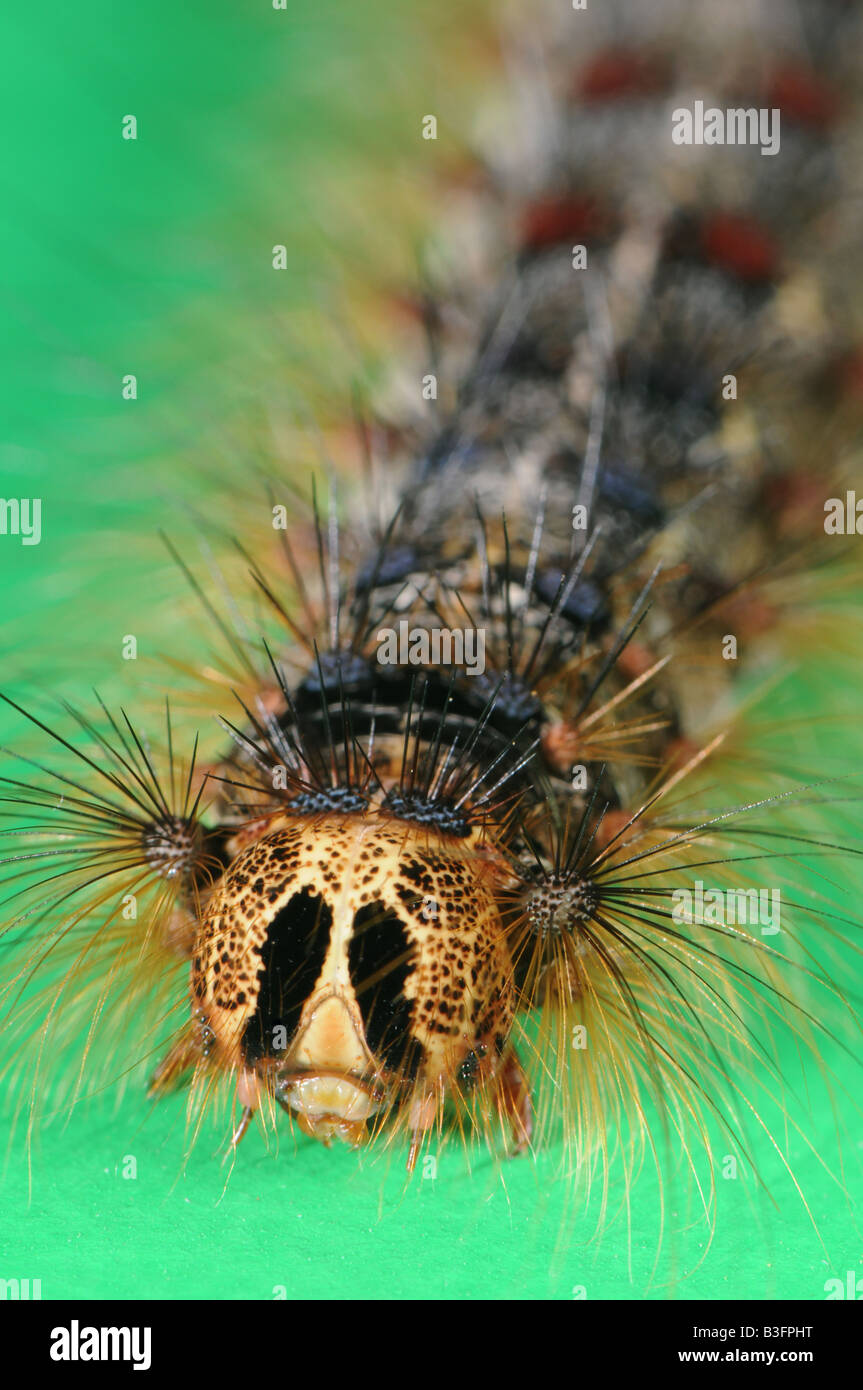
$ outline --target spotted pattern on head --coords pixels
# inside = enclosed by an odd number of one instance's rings
[[[494,895],[496,863],[493,853],[477,853],[475,830],[467,841],[444,836],[431,829],[411,826],[379,813],[368,815],[283,816],[260,839],[240,851],[213,892],[196,941],[191,983],[197,1006],[204,1012],[222,1060],[243,1065],[243,1035],[257,1008],[263,980],[265,943],[276,916],[301,893],[320,904],[320,928],[329,937],[321,946],[322,968],[303,1006],[294,1035],[302,1035],[322,1000],[334,994],[342,1001],[366,1053],[367,1070],[385,1074],[386,1060],[375,1056],[365,1041],[362,980],[351,979],[350,956],[357,915],[373,906],[397,919],[408,944],[408,968],[401,993],[409,1004],[407,1028],[422,1057],[422,1073],[430,1081],[452,1077],[471,1050],[510,1033],[514,1007],[511,963]],[[304,1066],[332,1066],[331,1058],[304,1054]],[[291,1069],[291,1042],[284,1055],[284,1068]]]

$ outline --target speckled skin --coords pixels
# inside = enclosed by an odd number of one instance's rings
[[[320,1113],[321,1087],[290,1087],[293,1079],[344,1077],[360,1088],[377,1088],[383,1104],[400,1100],[400,1079],[375,1057],[366,1043],[362,1014],[349,967],[349,950],[357,912],[375,902],[398,916],[413,952],[403,994],[411,1002],[409,1030],[423,1061],[410,1087],[436,1093],[448,1087],[469,1054],[500,1052],[510,1029],[514,1006],[511,964],[492,885],[504,870],[492,851],[478,847],[479,831],[464,841],[411,827],[372,810],[355,816],[279,817],[260,838],[240,851],[214,890],[196,938],[191,984],[196,1006],[212,1036],[211,1056],[221,1067],[247,1068],[243,1037],[256,1008],[261,985],[262,951],[269,926],[295,895],[305,890],[321,897],[333,915],[324,965],[303,1007],[298,1027],[283,1057],[257,1059],[251,1070],[290,1093],[290,1105],[319,1137],[327,1137],[334,1121],[346,1120],[353,1140],[362,1136],[350,1122],[357,1109],[352,1085],[333,1095],[332,1109]]]

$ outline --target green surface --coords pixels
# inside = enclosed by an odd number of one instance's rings
[[[50,4],[5,14],[3,48],[11,55],[1,96],[6,143],[0,272],[3,342],[0,454],[4,495],[43,498],[43,540],[35,548],[1,537],[4,684],[45,708],[54,694],[82,700],[91,684],[135,710],[136,691],[170,684],[156,658],[178,629],[171,601],[181,584],[159,552],[155,531],[182,525],[181,504],[198,501],[200,474],[182,464],[208,441],[219,477],[243,475],[242,435],[233,422],[272,397],[301,396],[311,359],[326,361],[338,388],[350,366],[331,357],[325,332],[310,343],[305,329],[322,290],[350,262],[331,209],[314,203],[323,177],[379,150],[383,161],[401,148],[392,115],[411,91],[411,56],[436,42],[436,6],[425,7],[430,32],[395,4],[290,3],[287,15],[260,3],[120,6],[88,0],[78,8]],[[185,1169],[182,1101],[151,1107],[132,1086],[115,1106],[109,1096],[40,1131],[29,1154],[21,1125],[12,1134],[0,1191],[0,1277],[41,1278],[44,1297],[269,1298],[282,1286],[289,1297],[484,1298],[644,1297],[653,1271],[658,1228],[656,1183],[647,1172],[632,1191],[631,1232],[624,1215],[592,1242],[596,1211],[574,1213],[554,1155],[497,1166],[479,1154],[470,1173],[455,1149],[441,1154],[436,1177],[405,1184],[400,1152],[376,1162],[285,1135],[281,1154],[267,1154],[257,1133],[245,1140],[229,1180],[218,1149],[222,1131],[206,1130]],[[697,1262],[708,1240],[683,1183],[669,1201],[669,1235],[650,1297],[821,1298],[826,1278],[862,1267],[861,1241],[849,1204],[817,1159],[837,1168],[837,1117],[816,1083],[805,1127],[815,1152],[791,1134],[788,1156],[817,1221],[826,1255],[771,1143],[756,1136],[758,1164],[777,1205],[758,1195],[750,1178],[720,1184],[717,1234],[699,1269],[681,1284],[675,1276]],[[860,1199],[859,1118],[839,1092],[849,1188]],[[274,310],[268,248],[287,243],[291,260]],[[823,751],[825,767],[859,758],[861,734],[849,749],[845,727]],[[797,700],[803,712],[819,711],[832,684],[814,675]],[[859,1090],[859,1062],[835,1048],[829,1059],[851,1093]],[[133,671],[119,659],[120,640],[136,632],[143,654]],[[2,741],[31,749],[19,719],[2,715]],[[140,400],[122,402],[118,380],[128,370],[139,374]],[[118,130],[127,111],[139,115],[140,139],[123,143]],[[117,1173],[131,1154],[137,1178]]]
[[[273,1298],[282,1285],[289,1297],[460,1298],[570,1298],[581,1288],[588,1299],[640,1297],[652,1273],[656,1236],[654,1184],[640,1184],[634,1200],[631,1261],[624,1223],[611,1226],[598,1246],[586,1243],[593,1223],[568,1220],[563,1210],[564,1189],[547,1162],[509,1164],[503,1182],[483,1161],[467,1177],[460,1159],[441,1157],[436,1179],[416,1180],[406,1191],[397,1159],[388,1174],[344,1150],[328,1151],[310,1141],[286,1139],[277,1158],[263,1153],[257,1136],[245,1141],[231,1179],[204,1142],[181,1178],[176,1151],[183,1118],[175,1111],[144,1122],[142,1108],[132,1103],[113,1118],[71,1124],[61,1135],[43,1137],[33,1179],[32,1205],[25,1208],[19,1182],[6,1181],[4,1201],[4,1259],[31,1277],[41,1277],[44,1297]],[[654,1297],[824,1298],[824,1280],[860,1266],[860,1243],[841,1198],[796,1145],[797,1166],[832,1258],[825,1257],[784,1181],[773,1172],[782,1206],[768,1227],[748,1203],[743,1182],[723,1184],[719,1233],[698,1272],[672,1289],[655,1287]],[[114,1171],[130,1153],[137,1158],[137,1179],[125,1180]],[[705,1238],[698,1230],[684,1245],[688,1259],[702,1255]],[[818,1139],[826,1152],[836,1147],[832,1123],[826,1120]]]

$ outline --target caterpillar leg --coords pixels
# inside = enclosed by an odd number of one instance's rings
[[[534,1110],[530,1087],[527,1076],[514,1047],[510,1047],[504,1057],[498,1077],[497,1098],[501,1114],[509,1123],[511,1134],[511,1152],[513,1156],[526,1152],[529,1148],[534,1126]]]
[[[230,1143],[230,1148],[235,1148],[240,1142],[245,1135],[248,1129],[255,1112],[253,1108],[249,1106],[245,1106],[242,1110],[240,1120],[232,1135]]]
[[[246,1134],[252,1119],[260,1103],[260,1091],[258,1079],[254,1072],[248,1069],[243,1069],[237,1078],[236,1096],[241,1108],[240,1118],[231,1138],[231,1148],[235,1148]]]
[[[432,1092],[425,1092],[412,1102],[409,1115],[409,1129],[411,1140],[407,1163],[407,1170],[409,1174],[413,1173],[425,1139],[435,1124],[438,1116],[438,1100]]]

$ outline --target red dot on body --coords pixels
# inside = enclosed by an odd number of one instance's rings
[[[799,124],[819,129],[825,129],[834,123],[838,114],[839,104],[834,92],[809,69],[803,66],[787,64],[776,69],[769,79],[766,96],[767,106],[780,108],[783,117]]]
[[[858,403],[863,403],[863,347],[857,347],[842,358],[838,366],[840,389],[847,398]]]
[[[567,240],[589,240],[601,235],[607,228],[608,218],[594,198],[582,196],[560,196],[538,200],[527,207],[521,219],[520,238],[522,244],[526,249],[539,250]]]
[[[771,235],[759,223],[742,215],[719,213],[707,219],[701,227],[700,238],[703,253],[709,262],[736,275],[739,279],[751,282],[767,281],[775,276],[778,266],[778,249]]]
[[[585,101],[604,101],[651,94],[666,88],[668,76],[666,67],[655,59],[625,49],[614,48],[605,50],[592,59],[578,75],[573,95]]]

